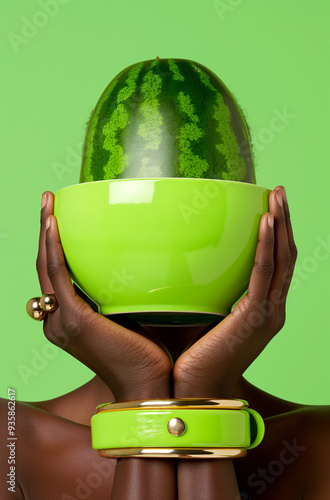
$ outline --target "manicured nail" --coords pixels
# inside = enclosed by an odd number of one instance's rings
[[[278,202],[281,207],[283,206],[283,200],[282,196],[281,191],[277,191],[279,192],[276,192],[276,197]]]
[[[44,208],[45,204],[46,206],[47,198],[47,194],[45,193],[43,193],[42,197],[41,208]]]
[[[50,217],[47,217],[46,222],[46,230],[49,228],[50,224]]]
[[[269,214],[268,217],[268,223],[271,228],[275,227],[274,226],[274,216],[273,214]]]

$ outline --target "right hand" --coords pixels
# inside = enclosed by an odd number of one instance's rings
[[[54,196],[51,192],[47,191],[44,195],[47,201],[41,212],[41,224],[37,262],[37,270],[42,293],[54,293],[59,304],[56,310],[48,313],[43,321],[44,334],[48,340],[65,350],[92,370],[107,384],[117,401],[128,399],[141,399],[153,397],[163,397],[164,387],[170,384],[171,361],[163,345],[136,323],[132,322],[135,330],[129,329],[116,323],[94,311],[82,298],[77,295],[67,270],[58,230],[56,218],[53,214]],[[46,221],[48,217],[51,223],[46,230]]]

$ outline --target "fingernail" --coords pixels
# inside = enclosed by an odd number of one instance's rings
[[[49,228],[50,224],[50,217],[47,217],[46,222],[46,230]]]
[[[285,189],[283,187],[282,192],[283,199],[285,200],[286,203],[287,201],[287,197]]]
[[[269,214],[268,217],[268,223],[271,228],[275,227],[274,226],[274,216],[273,214]]]
[[[46,206],[47,198],[47,194],[45,193],[43,193],[42,197],[41,208],[44,208],[45,204]]]
[[[276,194],[276,197],[278,202],[281,207],[283,206],[283,200],[282,195],[280,191],[279,190]]]

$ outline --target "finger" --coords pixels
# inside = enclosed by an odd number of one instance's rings
[[[247,295],[254,302],[260,302],[266,299],[271,283],[273,277],[274,267],[274,216],[268,212],[262,216],[259,229],[258,241],[254,263],[250,279]]]
[[[109,315],[108,318],[109,320],[111,317],[113,322],[120,325],[127,329],[139,334],[151,341],[157,345],[167,354],[170,359],[172,368],[174,365],[173,359],[171,354],[165,345],[152,332],[148,331],[140,324],[136,321],[128,318],[124,316],[121,319],[120,315]]]
[[[274,263],[275,267],[274,271],[273,278],[269,292],[270,297],[283,295],[283,290],[290,264],[291,258],[289,243],[288,238],[286,217],[284,209],[284,202],[283,193],[285,191],[283,186],[279,186],[269,194],[269,211],[274,214],[275,221],[274,226],[275,247],[274,250]]]
[[[65,260],[60,240],[56,219],[54,215],[49,215],[46,221],[46,241],[45,239],[47,258],[47,273],[60,307],[61,307],[61,304],[67,304],[78,298],[76,294],[65,264]]]
[[[286,298],[292,278],[297,257],[297,248],[294,239],[291,221],[290,213],[286,194],[284,189],[283,197],[284,201],[284,209],[286,221],[288,240],[290,251],[291,258],[289,267],[286,279],[283,288],[283,294]]]
[[[46,220],[49,215],[53,214],[54,200],[54,194],[48,191],[43,193],[42,204],[44,204],[41,210],[40,225],[39,245],[37,258],[36,262],[36,266],[40,285],[42,294],[47,293],[53,293],[53,288],[49,279],[47,272],[47,257],[45,241],[46,231]]]

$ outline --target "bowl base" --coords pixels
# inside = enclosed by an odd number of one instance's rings
[[[166,312],[162,311],[160,312],[153,311],[149,312],[116,313],[104,316],[111,318],[116,323],[116,317],[120,316],[121,319],[126,319],[135,321],[144,326],[197,326],[199,325],[210,324],[217,321],[219,322],[226,316],[221,314],[202,313],[184,312]]]

